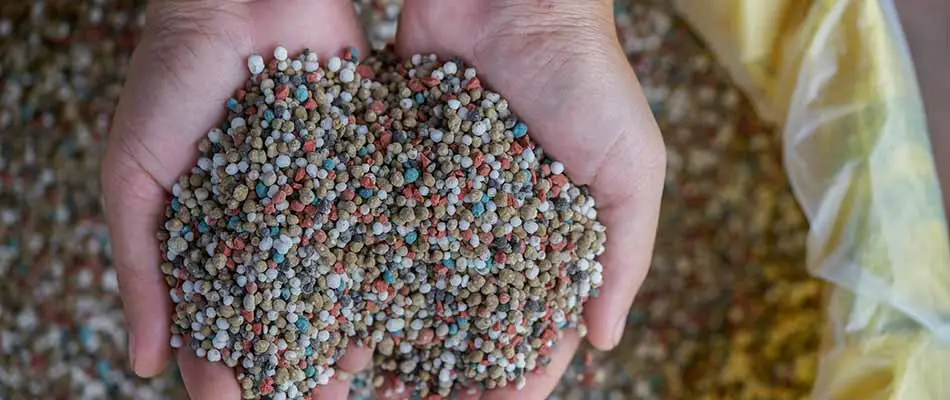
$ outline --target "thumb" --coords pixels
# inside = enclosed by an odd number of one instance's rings
[[[195,105],[197,96],[183,96],[182,92],[195,86],[191,81],[197,73],[188,69],[190,59],[160,54],[158,44],[171,46],[172,40],[182,47],[201,53],[208,49],[195,47],[195,43],[183,43],[184,37],[162,36],[164,19],[152,8],[150,16],[155,16],[133,55],[126,84],[115,112],[101,173],[101,178],[112,247],[129,334],[129,355],[131,367],[139,376],[147,377],[154,376],[163,370],[170,356],[169,329],[172,308],[160,264],[160,247],[155,235],[162,221],[167,191],[194,158],[194,139],[214,121],[195,120],[203,117],[214,119],[218,106],[207,101],[206,111]]]
[[[128,155],[125,144],[120,135],[113,135],[102,169],[102,184],[105,194],[105,207],[110,233],[113,256],[119,280],[119,286],[129,332],[129,355],[131,367],[135,373],[143,377],[154,376],[163,370],[169,356],[169,324],[170,306],[167,292],[158,261],[159,248],[153,232],[160,222],[165,190]]]

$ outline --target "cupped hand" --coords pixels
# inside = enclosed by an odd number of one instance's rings
[[[366,51],[362,31],[355,17],[352,3],[347,0],[155,0],[148,5],[146,30],[132,58],[126,85],[117,108],[102,169],[102,181],[114,255],[129,332],[129,355],[133,370],[145,378],[162,372],[170,355],[169,330],[172,306],[159,264],[160,250],[156,236],[171,186],[196,163],[198,141],[224,117],[225,102],[249,76],[246,59],[249,54],[270,52],[280,44],[293,53],[309,48],[324,58],[354,44]],[[223,365],[198,359],[190,349],[184,347],[177,355],[184,382],[192,399],[238,399],[240,392],[233,371]],[[339,369],[352,372],[369,363],[369,351],[360,349],[348,352]],[[338,379],[320,390],[320,398],[345,398],[349,386],[345,379]]]
[[[658,128],[616,35],[611,0],[406,0],[398,31],[397,48],[404,55],[433,52],[445,57],[459,57],[474,65],[488,86],[506,96],[513,109],[531,128],[529,134],[552,156],[565,164],[567,173],[575,182],[589,185],[598,202],[598,213],[607,228],[606,252],[600,258],[605,267],[604,284],[598,297],[589,301],[585,313],[589,341],[600,349],[612,349],[621,339],[630,305],[648,269],[652,254],[665,171],[665,149]],[[509,388],[486,393],[489,398],[544,398],[554,387],[580,342],[576,332],[569,332],[559,343],[551,365],[531,378],[520,394]]]

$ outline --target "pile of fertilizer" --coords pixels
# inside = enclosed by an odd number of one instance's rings
[[[174,306],[171,346],[189,346],[201,357],[236,368],[244,397],[300,398],[332,379],[335,365],[351,342],[375,345],[375,370],[394,375],[421,394],[449,395],[453,388],[524,386],[526,374],[550,361],[549,357],[563,329],[576,328],[585,333],[581,318],[584,301],[597,294],[603,278],[598,256],[604,251],[605,227],[598,222],[594,199],[585,187],[572,184],[562,164],[551,159],[529,138],[527,125],[518,119],[502,96],[483,87],[473,67],[418,54],[405,61],[383,52],[361,62],[353,49],[321,62],[310,50],[291,58],[285,48],[276,48],[272,61],[255,54],[247,59],[252,78],[227,101],[228,117],[200,141],[197,165],[176,183],[161,232],[163,265]]]

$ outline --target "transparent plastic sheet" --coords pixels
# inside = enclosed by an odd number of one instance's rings
[[[785,164],[794,191],[811,224],[807,258],[809,271],[831,283],[827,305],[828,314],[820,368],[812,396],[818,399],[950,399],[950,241],[920,96],[909,52],[892,0],[678,0],[677,7],[749,95],[762,116],[784,126]]]

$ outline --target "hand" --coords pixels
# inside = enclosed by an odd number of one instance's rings
[[[148,25],[132,59],[127,82],[116,112],[102,169],[102,180],[114,255],[119,277],[121,293],[129,328],[129,355],[133,370],[143,377],[155,376],[164,369],[169,353],[171,303],[159,264],[159,243],[155,238],[172,185],[196,163],[198,141],[224,117],[225,102],[250,75],[245,63],[248,55],[259,51],[267,58],[277,45],[285,46],[292,54],[308,47],[324,59],[348,46],[359,45],[365,53],[364,38],[350,1],[346,0],[156,0],[150,3],[147,15]],[[199,360],[191,349],[183,348],[177,355],[184,382],[192,399],[238,399],[240,392],[233,372],[222,364]],[[353,372],[369,363],[369,350],[349,351],[338,369]],[[344,399],[349,388],[349,382],[335,380],[320,392],[321,398]]]
[[[600,349],[612,349],[621,339],[629,307],[648,269],[652,254],[665,171],[665,148],[657,126],[616,36],[610,0],[455,0],[406,0],[397,38],[397,49],[404,55],[434,52],[443,57],[458,56],[475,66],[487,85],[507,97],[513,109],[531,128],[531,136],[551,155],[566,165],[569,176],[577,183],[589,185],[598,202],[598,212],[607,228],[607,251],[600,257],[605,267],[604,285],[599,296],[589,302],[585,314],[589,341]],[[509,389],[486,393],[488,398],[545,398],[553,389],[579,343],[577,332],[569,332],[560,341],[551,365],[537,376],[531,377],[523,392],[516,393]]]

